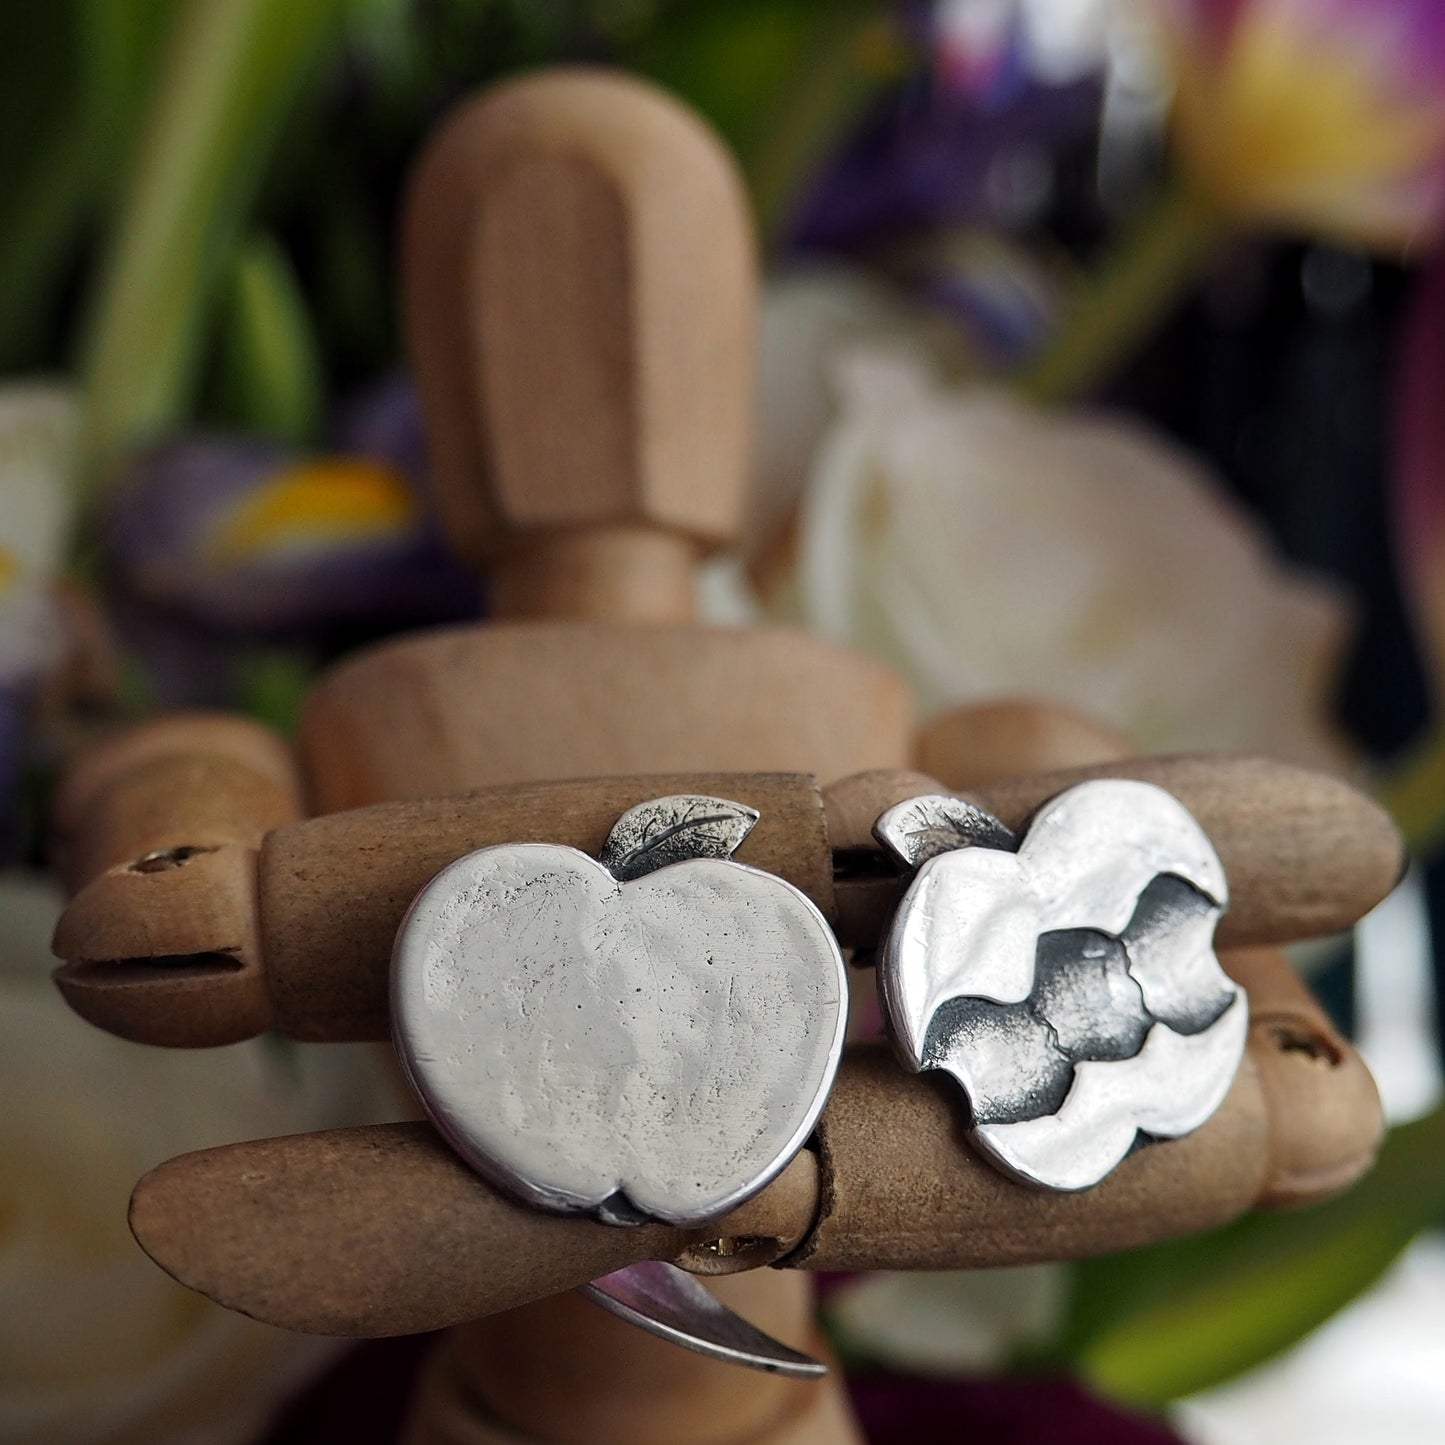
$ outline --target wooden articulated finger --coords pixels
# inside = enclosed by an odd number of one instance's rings
[[[260,944],[257,856],[266,833],[302,816],[300,788],[289,747],[260,724],[220,714],[181,713],[125,729],[77,758],[62,781],[52,815],[53,853],[64,882],[76,894],[59,921],[52,948],[66,963],[55,975],[61,993],[83,1018],[122,1037],[177,1046],[226,1044],[256,1035],[272,1025]]]
[[[444,865],[477,847],[530,840],[560,842],[595,853],[621,812],[651,797],[687,792],[729,797],[758,809],[760,819],[736,855],[742,861],[788,879],[832,914],[832,867],[816,781],[802,774],[691,774],[601,779],[489,789],[449,798],[391,803],[313,818],[271,831],[258,856],[235,849],[194,851],[173,859],[111,869],[84,889],[63,914],[53,947],[66,964],[56,978],[68,1001],[87,1019],[124,1037],[165,1045],[202,1046],[236,1041],[273,1026],[306,1040],[381,1040],[389,1036],[388,980],[392,941],[412,896]]]
[[[1219,945],[1229,947],[1291,941],[1330,934],[1351,926],[1396,886],[1406,863],[1400,834],[1383,808],[1338,778],[1262,758],[1199,756],[1136,759],[993,785],[972,795],[983,806],[1017,829],[1049,796],[1092,777],[1121,777],[1154,783],[1177,797],[1202,825],[1218,852],[1231,888],[1230,906],[1217,931]]]
[[[105,871],[149,856],[183,854],[230,845],[258,848],[267,831],[302,817],[301,791],[291,751],[283,740],[259,723],[223,714],[177,713],[129,727],[80,755],[66,770],[51,810],[51,860],[71,893]]]
[[[643,1258],[672,1258],[698,1273],[723,1273],[776,1261],[811,1269],[989,1267],[1109,1253],[1216,1226],[1252,1207],[1304,1202],[1344,1187],[1367,1168],[1380,1139],[1380,1114],[1367,1074],[1279,954],[1263,951],[1230,956],[1229,967],[1251,992],[1256,1020],[1241,1073],[1219,1113],[1192,1136],[1139,1150],[1095,1188],[1072,1194],[1038,1191],[1004,1177],[973,1152],[964,1138],[965,1113],[955,1087],[938,1075],[906,1075],[881,1045],[850,1049],[817,1132],[817,1157],[804,1151],[759,1195],[709,1230],[688,1232],[657,1226],[623,1229],[538,1213],[508,1201],[466,1168],[426,1124],[386,1125],[229,1146],[173,1159],[141,1180],[132,1203],[132,1227],[146,1252],[179,1280],[229,1307],[285,1327],[319,1334],[386,1335],[435,1328],[525,1303]]]
[[[760,819],[736,852],[737,860],[783,877],[813,898],[827,916],[832,914],[832,868],[817,783],[805,774],[697,774],[589,780],[487,790],[452,799],[406,802],[322,817],[270,835],[261,858],[261,890],[268,982],[279,1026],[295,1037],[316,1040],[382,1038],[389,1034],[388,983],[393,938],[410,900],[445,864],[474,849],[493,844],[540,841],[564,843],[595,855],[621,813],[647,799],[685,792],[722,797],[756,808]]]
[[[174,877],[106,875],[73,902],[57,936],[57,953],[73,965],[61,982],[85,1016],[132,1039],[197,1044],[231,1041],[271,1021],[291,1035],[310,1040],[381,1039],[389,1033],[387,990],[392,939],[411,898],[446,862],[483,845],[531,840],[561,842],[594,852],[622,810],[667,792],[702,792],[733,798],[757,808],[762,817],[737,857],[789,880],[816,901],[846,947],[869,951],[889,919],[906,882],[865,834],[879,811],[933,782],[917,773],[862,774],[833,786],[821,803],[813,778],[798,774],[721,774],[599,779],[492,789],[449,798],[380,804],[273,829],[262,846],[256,887],[266,1002],[251,980],[225,976],[216,963],[249,919],[239,886],[198,901],[210,864],[191,855],[173,860]],[[1016,828],[1046,799],[1090,776],[1135,777],[1156,783],[1177,795],[1209,832],[1230,879],[1231,903],[1218,932],[1223,946],[1256,945],[1336,931],[1354,922],[1391,889],[1403,865],[1399,835],[1377,805],[1340,781],[1265,760],[1212,757],[1147,759],[1029,777],[973,792],[974,799]],[[210,978],[179,991],[157,970],[179,961]],[[189,1014],[183,997],[207,1000],[201,1014]],[[170,940],[133,953],[143,939]],[[235,1017],[227,1017],[225,998],[235,999]],[[245,916],[221,917],[233,905]]]
[[[256,851],[230,844],[115,867],[86,885],[61,915],[52,944],[55,953],[68,961],[55,971],[55,981],[67,1003],[87,1022],[134,1041],[177,1047],[217,1046],[252,1038],[275,1025],[262,962]]]
[[[1097,1186],[1077,1193],[1044,1192],[1013,1181],[985,1162],[965,1141],[966,1112],[956,1085],[939,1074],[907,1075],[897,1066],[886,1046],[856,1047],[841,1073],[817,1130],[824,1191],[817,1226],[793,1262],[809,1269],[942,1269],[977,1268],[1075,1258],[1122,1250],[1216,1226],[1246,1211],[1258,1197],[1268,1173],[1268,1127],[1257,1075],[1248,1056],[1230,1094],[1212,1119],[1189,1137],[1137,1151]]]
[[[1251,1013],[1251,1049],[1264,1095],[1271,1136],[1271,1172],[1257,1203],[1262,1207],[1305,1205],[1344,1189],[1369,1168],[1383,1139],[1385,1123],[1378,1091],[1364,1060],[1343,1036],[1282,953],[1274,949],[1239,950],[1222,956],[1226,970],[1248,991]]]
[[[968,797],[1017,831],[1043,803],[1071,786],[1095,778],[1130,778],[1153,783],[1177,797],[1205,829],[1223,864],[1232,895],[1217,931],[1221,947],[1246,947],[1318,937],[1349,928],[1391,891],[1402,875],[1405,859],[1401,835],[1383,809],[1352,786],[1327,775],[1262,758],[1204,755],[1134,759],[1029,776],[968,791]],[[830,820],[873,816],[910,794],[918,774],[880,771],[841,781],[824,794]],[[896,905],[898,890],[875,881],[845,896],[839,887],[840,938],[845,921],[855,943],[877,935]],[[867,875],[867,866],[855,860],[855,869]]]
[[[757,1263],[793,1249],[812,1224],[818,1195],[816,1165],[811,1155],[799,1156],[768,1189],[707,1232],[660,1225],[618,1228],[581,1218],[549,1215],[513,1203],[467,1169],[426,1123],[364,1127],[239,1144],[181,1156],[146,1174],[133,1193],[130,1224],[139,1243],[160,1266],[181,1282],[227,1307],[275,1325],[305,1333],[376,1337],[432,1330],[511,1308],[577,1285],[643,1259],[676,1259],[698,1272],[725,1272],[731,1263]]]
[[[1217,1226],[1252,1208],[1314,1202],[1348,1186],[1369,1169],[1383,1135],[1383,1118],[1369,1071],[1276,949],[1226,954],[1228,969],[1249,993],[1253,1021],[1245,1059],[1230,1095],[1210,1121],[1190,1136],[1138,1150],[1097,1186],[1075,1194],[1042,1191],[1008,1180],[964,1144],[964,1114],[956,1087],[941,1075],[906,1076],[882,1046],[862,1046],[851,1053],[817,1130],[824,1189],[818,1225],[793,1262],[816,1269],[990,1267],[1110,1253]]]

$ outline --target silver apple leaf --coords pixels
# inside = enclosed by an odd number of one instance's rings
[[[620,881],[630,881],[674,863],[697,858],[730,858],[760,819],[757,810],[739,803],[703,795],[674,795],[640,803],[619,816],[597,858]]]
[[[907,867],[917,869],[934,857],[971,846],[980,846],[1009,851],[1017,850],[1019,838],[998,819],[965,799],[950,795],[924,795],[900,803],[886,810],[874,824],[873,835]]]

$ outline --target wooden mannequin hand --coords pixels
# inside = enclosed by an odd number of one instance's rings
[[[465,1167],[426,1123],[386,1125],[235,1145],[176,1158],[143,1178],[132,1201],[131,1226],[146,1252],[180,1281],[232,1308],[301,1332],[373,1336],[429,1330],[523,1304],[644,1258],[672,1259],[697,1272],[717,1273],[769,1263],[812,1269],[989,1267],[1114,1252],[1219,1225],[1251,1208],[1308,1202],[1344,1187],[1369,1166],[1383,1130],[1378,1102],[1368,1071],[1276,952],[1226,955],[1231,970],[1249,989],[1255,1013],[1245,1065],[1219,1114],[1195,1134],[1137,1152],[1096,1188],[1071,1195],[1036,1191],[1006,1179],[965,1144],[957,1101],[940,1079],[903,1074],[881,1044],[850,1048],[819,1126],[816,1154],[806,1151],[767,1189],[704,1235],[655,1225],[622,1230],[581,1219],[545,1215],[510,1202]]]
[[[709,1231],[625,1230],[539,1214],[504,1199],[463,1166],[426,1124],[393,1125],[234,1146],[171,1160],[138,1186],[131,1216],[139,1240],[167,1270],[223,1303],[290,1328],[340,1334],[392,1334],[442,1326],[538,1298],[642,1258],[676,1258],[697,1271],[721,1272],[775,1262],[810,1268],[977,1267],[1114,1250],[1217,1224],[1250,1207],[1304,1201],[1343,1186],[1368,1166],[1381,1131],[1378,1103],[1366,1070],[1276,953],[1261,950],[1225,956],[1254,1002],[1249,1055],[1225,1107],[1197,1134],[1140,1152],[1097,1188],[1077,1195],[1040,1194],[1001,1177],[965,1145],[957,1102],[934,1080],[906,1075],[876,1046],[849,1051],[814,1145],[757,1198]],[[810,891],[855,945],[875,939],[898,883],[871,867],[849,875],[869,848],[871,819],[898,799],[939,785],[914,773],[873,773],[842,781],[820,798],[811,779],[783,774],[619,779],[489,790],[434,802],[387,804],[280,827],[255,850],[231,843],[159,868],[112,867],[76,897],[57,937],[82,960],[61,973],[68,997],[119,1030],[161,1042],[206,1042],[233,1034],[246,1011],[227,1012],[224,983],[168,974],[164,956],[213,951],[252,907],[247,881],[257,876],[267,956],[250,978],[264,977],[272,1012],[296,1034],[333,1038],[384,1036],[386,956],[401,908],[440,863],[482,843],[539,836],[594,849],[623,807],[673,790],[708,790],[758,805],[764,817],[749,842],[751,860]],[[1273,763],[1211,759],[1140,760],[998,783],[973,795],[1012,824],[1080,777],[1109,773],[1153,777],[1185,800],[1216,842],[1233,884],[1232,942],[1252,945],[1345,926],[1388,890],[1401,868],[1399,838],[1374,806],[1343,784]],[[266,927],[268,879],[289,908],[287,928]]]
[[[157,832],[176,862],[160,869],[134,860],[112,867],[74,898],[57,929],[58,984],[76,1010],[99,1026],[138,1041],[199,1046],[233,1041],[270,1024],[299,1039],[335,1041],[389,1038],[388,981],[392,943],[404,911],[418,890],[451,860],[482,846],[531,840],[570,844],[594,855],[614,820],[635,803],[674,792],[727,796],[756,808],[762,817],[737,858],[788,880],[812,898],[847,947],[870,951],[898,900],[903,879],[882,857],[869,829],[882,810],[905,797],[943,788],[917,773],[879,772],[846,778],[821,796],[813,778],[794,774],[695,774],[593,779],[480,790],[452,797],[371,805],[275,828],[257,840],[254,824],[229,825],[229,834],[260,843],[257,869],[235,852],[212,852],[219,824],[184,816]],[[1217,932],[1222,947],[1246,947],[1324,935],[1350,926],[1393,887],[1403,866],[1399,836],[1379,808],[1339,780],[1266,760],[1214,756],[1125,760],[993,783],[969,796],[1015,828],[1047,799],[1080,781],[1101,776],[1134,777],[1162,785],[1188,807],[1213,840],[1230,880],[1233,901]],[[134,789],[117,786],[99,795],[97,831],[113,832],[104,809],[114,796],[133,809]],[[147,761],[145,777],[169,789],[174,770]]]

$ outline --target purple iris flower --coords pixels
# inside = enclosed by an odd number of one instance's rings
[[[961,54],[936,28],[932,5],[909,10],[911,30],[923,41],[929,63],[877,106],[797,205],[786,237],[792,249],[856,255],[919,233],[968,225],[1011,228],[1022,214],[1014,182],[1020,171],[1033,169],[1039,158],[1090,140],[1097,128],[1102,100],[1102,80],[1092,76],[1060,84],[1044,84],[1027,71],[1016,26],[1009,29],[994,52]]]
[[[479,615],[481,584],[449,556],[431,510],[419,413],[408,384],[391,380],[345,409],[338,419],[330,451],[305,457],[268,441],[236,436],[190,436],[147,450],[134,459],[104,521],[102,539],[124,593],[146,605],[220,633],[265,638],[305,638],[342,626],[380,631]]]

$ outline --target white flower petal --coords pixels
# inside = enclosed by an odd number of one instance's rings
[[[376,1052],[362,1045],[304,1051],[283,1059],[266,1041],[196,1052],[148,1049],[104,1035],[70,1014],[50,982],[49,940],[60,905],[54,886],[29,874],[0,875],[0,1089],[7,1103],[0,1117],[0,1413],[0,1439],[39,1445],[144,1445],[159,1441],[231,1445],[255,1438],[283,1400],[334,1354],[334,1343],[301,1338],[226,1312],[171,1281],[138,1250],[126,1226],[128,1196],[141,1173],[175,1154],[231,1141],[396,1116],[390,1083]]]
[[[926,709],[996,696],[1031,696],[1068,705],[1133,735],[1146,750],[1255,749],[1317,766],[1344,767],[1349,762],[1328,716],[1330,692],[1346,632],[1347,609],[1341,594],[1276,562],[1259,530],[1194,459],[1138,424],[1116,417],[1041,413],[1000,392],[938,387],[917,355],[855,348],[838,363],[840,414],[818,448],[799,514],[797,594],[803,621],[834,638],[876,653],[911,679]]]
[[[868,273],[838,264],[784,275],[769,282],[764,291],[760,315],[755,438],[753,460],[755,486],[752,513],[745,531],[744,552],[766,543],[793,508],[803,488],[818,442],[838,411],[836,365],[841,355],[860,343],[887,340],[901,349],[940,358],[956,356],[962,348],[955,329],[939,316],[912,305]]]
[[[9,571],[48,578],[59,564],[75,505],[71,475],[80,411],[71,391],[55,383],[26,381],[0,386],[0,550]]]
[[[1003,1269],[868,1275],[844,1288],[828,1303],[828,1314],[849,1346],[895,1368],[944,1375],[984,1370],[1002,1365],[1013,1349],[1049,1338],[1061,1320],[1067,1303],[1068,1273],[1063,1265],[1037,1265]]]
[[[0,686],[24,683],[40,674],[58,661],[64,651],[66,640],[65,618],[57,599],[46,585],[27,579],[7,588],[0,587]]]

